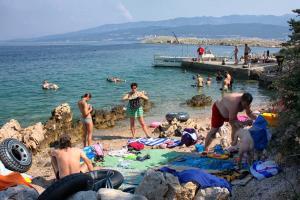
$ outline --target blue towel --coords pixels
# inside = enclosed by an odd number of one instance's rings
[[[207,173],[201,170],[197,169],[191,169],[178,172],[175,170],[171,169],[167,167],[164,167],[160,169],[160,171],[165,172],[167,172],[173,174],[173,175],[178,177],[180,183],[183,184],[188,182],[192,182],[197,183],[199,184],[201,188],[216,187],[227,188],[231,194],[231,186],[229,182],[222,178],[217,177],[213,175]]]
[[[233,161],[231,160],[222,160],[213,158],[199,157],[188,156],[184,156],[179,159],[171,163],[171,165],[181,166],[185,166],[194,167],[202,169],[219,170],[223,171],[224,170],[230,170],[235,168],[235,165]]]

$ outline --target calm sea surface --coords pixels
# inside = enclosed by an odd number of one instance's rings
[[[157,68],[152,67],[154,54],[173,55],[195,55],[196,46],[162,45],[136,44],[105,45],[81,43],[83,44],[36,45],[4,45],[0,47],[0,126],[12,118],[18,120],[23,127],[41,121],[46,121],[50,116],[51,110],[62,103],[69,102],[76,118],[80,117],[76,104],[82,94],[86,92],[91,92],[93,96],[91,103],[95,108],[104,108],[109,109],[114,105],[122,103],[120,99],[129,89],[130,82],[138,82],[140,90],[145,90],[156,107],[146,114],[146,121],[163,118],[166,113],[172,111],[186,111],[193,115],[206,115],[210,108],[193,109],[181,104],[187,99],[197,94],[201,93],[212,96],[214,100],[221,98],[220,85],[214,81],[210,87],[205,87],[199,90],[190,86],[195,83],[192,77],[196,74],[188,71],[184,74],[181,69]],[[255,98],[253,104],[259,105],[270,98],[270,93],[259,88],[256,81],[240,81],[235,77],[234,91],[249,91]],[[215,46],[208,47],[217,55],[231,55],[233,47]],[[59,85],[60,89],[56,91],[46,91],[41,89],[41,82],[46,79]],[[109,76],[117,76],[126,79],[126,83],[116,84],[110,83],[105,80]],[[252,48],[252,52],[261,53],[267,50],[264,48]],[[271,53],[279,49],[270,49]],[[207,73],[202,75],[206,77]]]

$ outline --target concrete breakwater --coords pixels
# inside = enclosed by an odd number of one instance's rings
[[[180,44],[201,45],[210,45],[231,46],[243,46],[247,43],[249,46],[256,47],[261,47],[278,48],[282,47],[282,43],[285,41],[276,40],[272,40],[257,38],[234,38],[212,39],[207,38],[185,37],[179,37],[177,42],[177,40],[172,36],[151,36],[149,37],[143,38],[142,43],[155,44],[178,44],[179,41]]]
[[[267,73],[276,69],[277,69],[277,63],[269,63],[253,64],[249,67],[244,68],[244,65],[238,64],[240,65],[227,64],[229,65],[222,65],[220,62],[216,61],[209,61],[202,63],[203,62],[187,61],[183,61],[182,64],[182,68],[194,71],[200,73],[204,71],[207,72],[215,72],[220,71],[222,72],[227,71],[233,75],[233,77],[237,77],[241,79],[248,79],[259,80],[260,76],[265,73]]]

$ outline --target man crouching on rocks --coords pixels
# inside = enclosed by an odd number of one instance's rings
[[[50,153],[52,166],[57,180],[69,175],[72,174],[83,172],[91,171],[93,170],[93,166],[91,162],[86,156],[84,152],[80,149],[71,147],[71,138],[68,134],[64,134],[60,136],[58,149],[51,148]],[[84,164],[80,165],[80,159],[84,160]]]
[[[249,93],[233,93],[231,94],[225,95],[222,99],[215,102],[212,107],[211,129],[207,135],[205,141],[205,151],[208,151],[208,148],[212,141],[214,136],[218,131],[220,127],[225,123],[223,122],[229,122],[232,128],[231,138],[232,142],[234,140],[235,132],[240,128],[246,125],[252,125],[252,120],[256,120],[256,116],[252,112],[250,108],[251,103],[253,99],[252,95]],[[253,119],[243,122],[238,121],[237,116],[238,113],[244,111],[244,110],[249,118]]]

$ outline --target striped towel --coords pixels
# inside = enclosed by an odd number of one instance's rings
[[[165,143],[170,143],[170,145],[168,145],[169,148],[177,146],[180,144],[180,140],[171,139],[167,138],[139,138],[141,139],[137,139],[129,140],[128,143],[135,142],[139,142],[144,144],[145,145],[150,146],[154,146],[159,145]]]
[[[250,171],[253,176],[259,180],[263,180],[262,179],[271,177],[277,174],[280,170],[277,164],[273,161],[257,161],[255,162],[254,162],[250,169]]]

